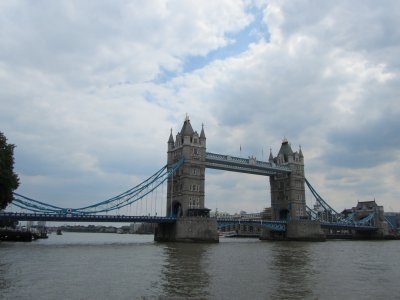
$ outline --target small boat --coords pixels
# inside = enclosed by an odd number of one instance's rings
[[[62,235],[62,233],[61,229],[57,229],[56,232],[57,235]]]
[[[225,232],[219,232],[219,236],[222,237],[234,237],[238,236],[237,232],[235,231],[229,231]]]

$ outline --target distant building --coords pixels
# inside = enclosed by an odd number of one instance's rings
[[[351,208],[352,209],[347,209],[342,212],[346,217],[351,216],[354,221],[359,221],[373,214],[373,218],[371,220],[372,224],[378,227],[380,232],[384,235],[388,234],[390,229],[390,225],[387,221],[385,217],[384,210],[383,206],[379,206],[374,199],[373,201],[358,201],[356,206]]]
[[[272,208],[270,207],[266,207],[268,208],[264,208],[264,209],[261,213],[261,218],[264,220],[272,220]]]
[[[220,229],[220,233],[233,233],[238,236],[255,237],[259,237],[261,233],[261,227],[258,225],[246,224],[242,224],[236,223],[234,224],[229,224]],[[220,218],[238,220],[242,219],[243,220],[248,219],[255,220],[259,220],[264,219],[265,211],[267,209],[269,218],[271,218],[272,212],[272,208],[267,208],[262,211],[264,212],[252,213],[248,213],[244,211],[240,211],[240,213],[230,214],[225,213],[223,216],[218,213],[218,217]]]
[[[375,200],[371,201],[366,201],[362,202],[358,201],[357,205],[354,209],[353,207],[353,211],[355,214],[355,220],[359,220],[364,218],[370,214],[371,212],[375,212],[376,216],[378,217],[380,221],[384,221],[384,210],[383,206],[378,206]]]

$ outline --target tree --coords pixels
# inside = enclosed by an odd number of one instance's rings
[[[15,145],[11,144],[7,144],[7,139],[1,131],[0,133],[0,209],[4,209],[7,205],[13,201],[13,191],[18,188],[19,184],[19,180],[18,175],[14,173],[14,155],[13,157]]]

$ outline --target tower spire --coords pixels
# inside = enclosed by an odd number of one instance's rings
[[[173,145],[174,141],[172,133],[172,127],[171,129],[170,134],[168,142],[170,145],[172,143]]]
[[[185,120],[181,130],[180,132],[182,136],[193,136],[194,132],[194,131],[190,123],[190,120],[188,114],[186,114]]]
[[[200,139],[206,139],[204,129],[204,123],[202,123],[202,127],[200,135]]]
[[[269,162],[273,162],[272,148],[270,148]]]

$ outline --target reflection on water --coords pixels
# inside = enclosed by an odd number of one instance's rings
[[[8,272],[9,268],[9,264],[7,264],[0,262],[0,291],[9,287],[10,286],[10,282],[9,281],[4,275],[5,274]]]
[[[312,297],[313,293],[312,283],[310,282],[310,278],[312,278],[313,272],[310,262],[310,255],[309,251],[310,243],[296,242],[276,242],[271,243],[272,251],[272,264],[271,269],[277,278],[277,284],[271,292],[270,295],[272,299],[281,299],[282,297],[292,299],[308,299]]]
[[[164,290],[163,295],[167,298],[185,297],[198,298],[208,298],[209,277],[206,271],[207,265],[204,258],[208,245],[204,244],[179,244],[181,243],[173,244],[172,243],[165,246],[164,253],[165,262],[162,271],[163,286]]]
[[[61,236],[52,235],[49,239],[30,243],[0,243],[0,299],[118,299],[305,299],[398,299],[400,292],[398,281],[400,277],[400,241],[363,242],[352,241],[316,243],[298,242],[263,242],[253,239],[221,239],[219,244],[210,244],[154,243],[152,236],[139,236],[131,235],[66,233]]]

